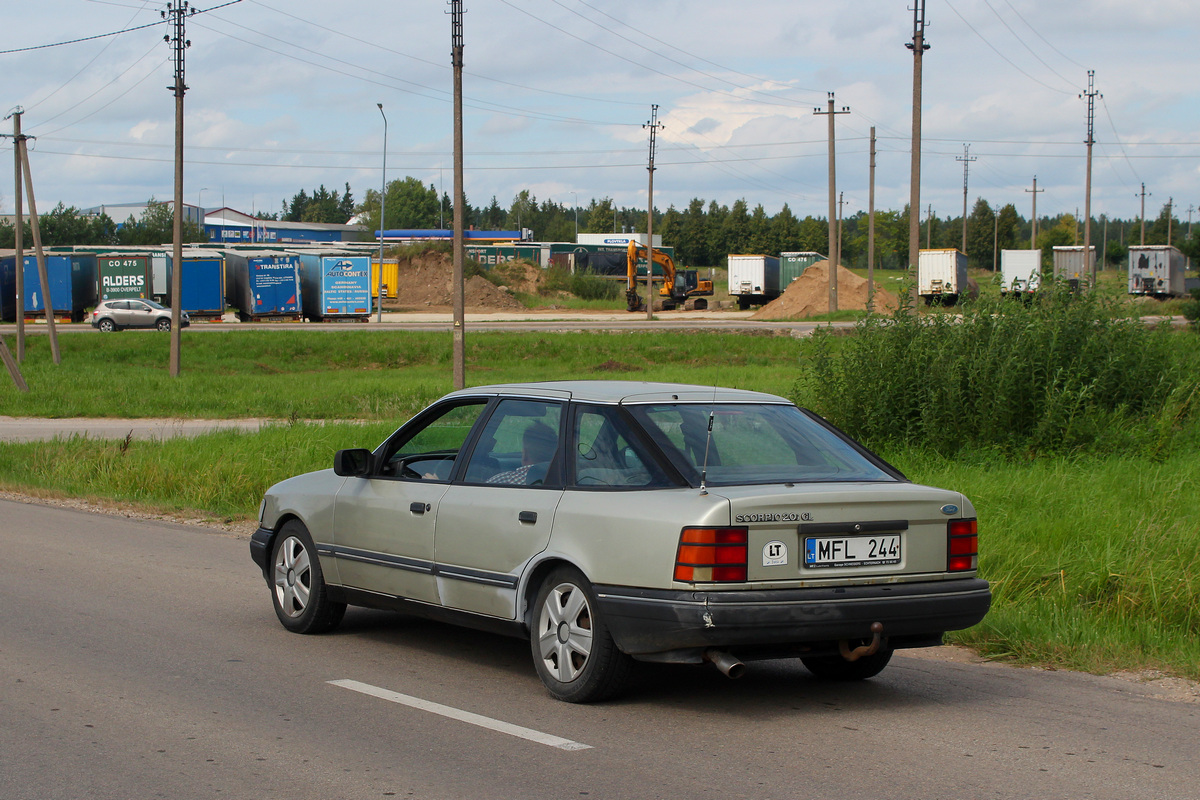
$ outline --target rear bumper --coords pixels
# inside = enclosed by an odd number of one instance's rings
[[[870,639],[870,624],[882,622],[885,635],[902,647],[905,640],[928,643],[930,637],[976,625],[990,609],[991,594],[987,581],[975,578],[915,583],[783,590],[671,591],[595,586],[601,610],[619,649],[636,656],[699,648],[751,648],[828,643],[846,639]]]

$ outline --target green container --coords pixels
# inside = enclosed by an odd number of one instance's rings
[[[120,299],[150,299],[150,259],[147,255],[105,254],[97,257],[98,295],[100,301]]]
[[[804,271],[808,267],[817,262],[827,260],[826,256],[818,253],[809,251],[810,252],[788,252],[780,254],[780,290],[785,291],[792,281],[800,277]]]

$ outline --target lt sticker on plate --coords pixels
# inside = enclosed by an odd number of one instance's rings
[[[764,567],[771,566],[781,566],[788,564],[788,553],[786,544],[780,541],[771,541],[764,546],[762,563]]]

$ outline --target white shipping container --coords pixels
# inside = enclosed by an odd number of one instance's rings
[[[1002,293],[1033,293],[1040,287],[1041,269],[1041,250],[1001,250]]]
[[[956,298],[967,291],[967,257],[956,249],[931,249],[919,251],[918,270],[918,294],[928,299],[939,296]]]
[[[758,303],[767,302],[780,294],[779,278],[780,274],[780,262],[778,258],[765,255],[728,255],[728,294],[741,298],[743,307],[751,302]]]
[[[1185,276],[1186,262],[1182,253],[1176,247],[1164,245],[1129,246],[1128,294],[1152,295],[1157,297],[1180,296],[1185,295]]]
[[[646,246],[647,235],[643,233],[579,233],[576,244],[595,245],[626,248],[630,241],[636,241],[642,248]],[[654,246],[657,250],[662,248],[662,236],[655,234],[654,239]]]

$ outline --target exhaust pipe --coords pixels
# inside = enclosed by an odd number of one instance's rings
[[[741,678],[745,671],[745,665],[735,657],[726,652],[710,648],[704,651],[703,656],[704,660],[711,662],[718,670],[731,679]]]
[[[883,626],[880,622],[873,622],[870,627],[872,635],[872,640],[870,644],[857,647],[851,650],[847,640],[840,640],[839,645],[839,652],[846,661],[853,662],[861,658],[875,654],[880,649]]]

